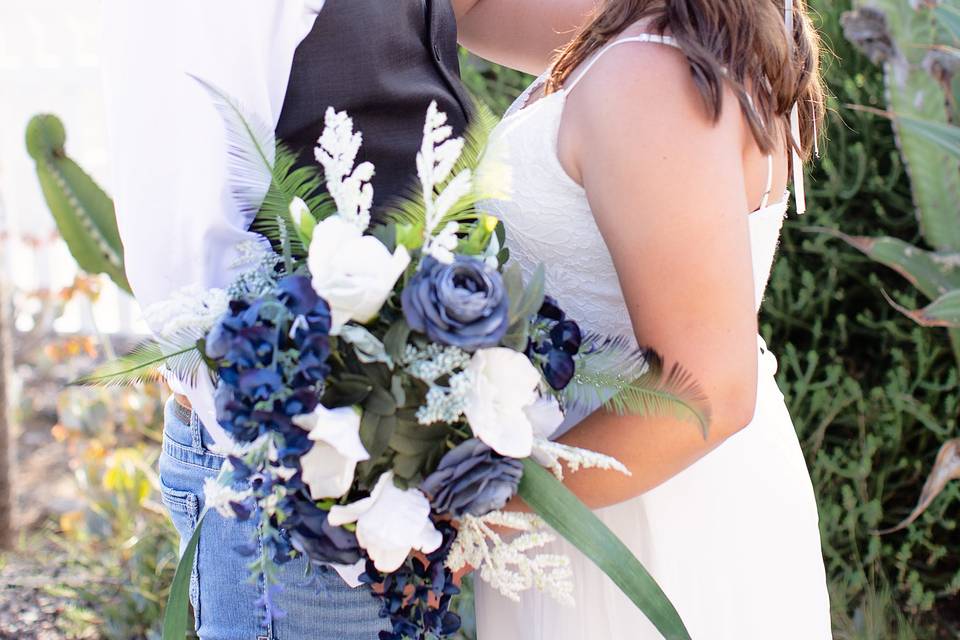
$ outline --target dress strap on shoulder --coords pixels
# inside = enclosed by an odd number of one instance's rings
[[[680,49],[679,45],[673,37],[656,34],[645,33],[635,36],[623,37],[607,44],[596,53],[590,59],[571,81],[564,87],[564,91],[568,92],[572,91],[579,82],[590,70],[595,63],[609,50],[618,45],[626,43],[651,43],[669,46]]]

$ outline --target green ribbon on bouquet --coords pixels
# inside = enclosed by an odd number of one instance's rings
[[[542,519],[598,566],[647,617],[667,640],[690,640],[690,636],[676,610],[657,583],[622,541],[552,473],[530,458],[523,460],[524,472],[519,489],[519,495]]]

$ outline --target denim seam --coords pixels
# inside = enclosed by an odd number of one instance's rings
[[[163,450],[172,458],[184,464],[215,471],[220,469],[225,458],[222,456],[209,452],[199,452],[191,448],[164,437],[163,446]]]
[[[191,572],[190,589],[195,595],[195,601],[192,602],[194,609],[194,617],[195,629],[199,631],[201,624],[201,608],[199,562],[200,553],[199,552],[200,542],[198,538],[197,548],[193,560],[193,564]],[[193,493],[187,495],[186,501],[189,514],[193,523],[194,532],[199,524],[199,498]]]

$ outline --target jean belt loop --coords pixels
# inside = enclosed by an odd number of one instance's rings
[[[190,425],[191,429],[192,445],[195,450],[200,451],[206,450],[203,440],[203,426],[196,412],[191,412]]]

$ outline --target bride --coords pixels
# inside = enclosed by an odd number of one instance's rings
[[[590,331],[633,337],[689,370],[707,394],[713,413],[707,439],[687,423],[665,418],[622,417],[598,410],[582,419],[559,440],[615,455],[632,470],[632,477],[592,470],[568,474],[567,483],[644,562],[676,607],[695,640],[821,640],[832,636],[814,493],[794,429],[775,379],[776,360],[758,336],[757,315],[786,211],[791,154],[809,155],[824,108],[818,69],[818,43],[801,0],[701,0],[606,0],[593,19],[510,111],[493,134],[488,158],[508,165],[516,189],[510,202],[494,207],[506,226],[513,258],[529,275],[540,262],[547,266],[547,290]],[[516,604],[478,583],[477,609],[480,640],[630,640],[660,637],[649,623],[599,570],[564,541],[553,548],[573,557],[577,607],[567,609],[532,589]],[[790,113],[799,107],[797,147],[790,146]]]

